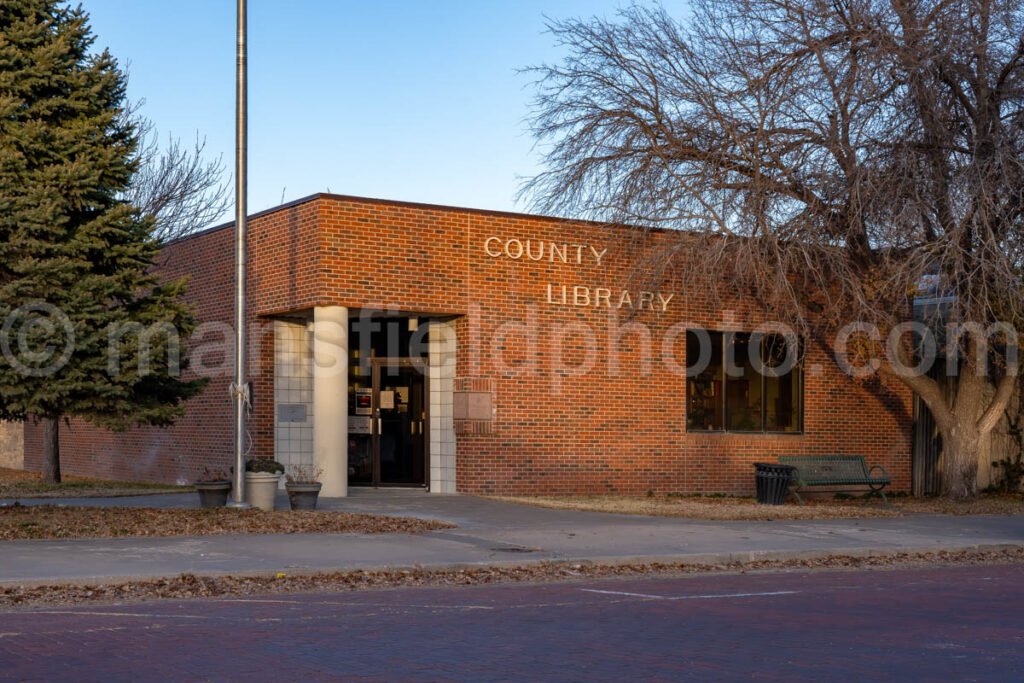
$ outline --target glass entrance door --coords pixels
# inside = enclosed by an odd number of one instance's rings
[[[427,405],[425,362],[414,359],[374,358],[372,369],[372,435],[373,481],[374,485],[401,485],[422,486],[426,484]]]

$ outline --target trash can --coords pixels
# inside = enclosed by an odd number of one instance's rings
[[[755,469],[756,496],[758,504],[783,505],[787,496],[789,484],[797,467],[775,463],[754,463]]]

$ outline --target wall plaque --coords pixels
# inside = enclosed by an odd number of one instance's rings
[[[359,415],[350,415],[348,419],[348,426],[349,434],[353,434],[368,435],[372,433],[372,428],[371,417]]]
[[[307,404],[278,404],[278,423],[303,423],[307,421]]]
[[[493,378],[464,378],[456,378],[453,396],[453,418],[455,433],[460,434],[491,434],[494,430],[496,412],[494,398],[494,391],[495,387]]]

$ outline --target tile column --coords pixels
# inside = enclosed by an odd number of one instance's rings
[[[431,321],[429,329],[430,432],[429,452],[430,456],[430,491],[434,493],[453,494],[457,492],[456,471],[456,440],[453,415],[453,396],[456,367],[457,342],[454,321]]]
[[[314,308],[313,341],[313,453],[315,465],[321,470],[322,496],[331,497],[347,496],[348,480],[348,308],[335,306],[325,306]]]
[[[275,406],[275,459],[285,466],[286,474],[297,467],[309,467],[313,465],[312,364],[312,351],[307,324],[274,320],[275,358],[274,382]],[[285,486],[282,478],[281,487]]]

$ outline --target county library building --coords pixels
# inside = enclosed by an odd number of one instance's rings
[[[856,380],[841,372],[828,352],[807,343],[803,361],[786,367],[787,345],[771,335],[752,335],[767,314],[746,300],[725,308],[669,279],[658,285],[644,284],[634,267],[666,234],[628,227],[508,213],[319,194],[254,215],[249,229],[248,264],[252,455],[320,469],[324,495],[345,495],[352,486],[407,486],[440,493],[523,494],[753,493],[755,463],[782,455],[853,454],[887,468],[896,490],[910,489],[913,403],[909,390],[877,379]],[[189,277],[188,296],[202,324],[190,340],[192,372],[210,379],[174,426],[110,433],[77,421],[62,429],[62,467],[66,473],[107,478],[188,482],[211,470],[230,468],[233,434],[230,399],[233,286],[233,225],[229,224],[171,243],[162,251],[160,269],[170,277]],[[28,470],[41,467],[41,428],[25,428],[24,459]]]

